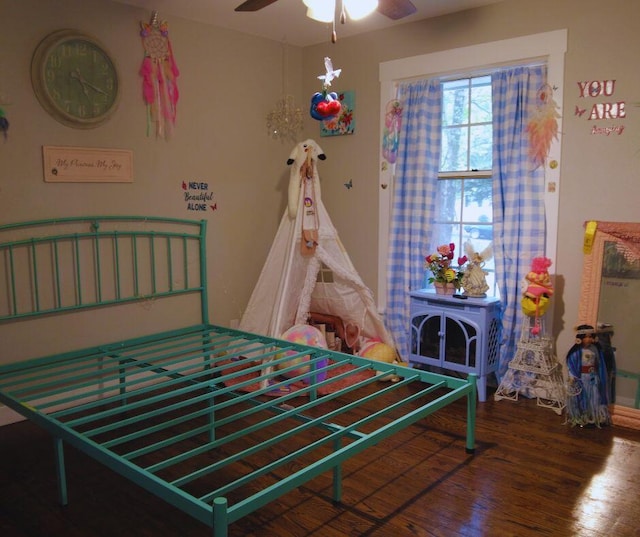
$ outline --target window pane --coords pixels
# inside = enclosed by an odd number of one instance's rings
[[[490,246],[493,239],[493,227],[492,223],[493,219],[492,200],[492,179],[472,179],[465,181],[464,193],[465,195],[462,211],[463,216],[462,223],[462,238],[463,242],[469,241],[472,245],[473,251],[480,253],[484,251]],[[493,270],[493,264],[487,263],[484,270]]]
[[[438,180],[438,186],[436,212],[436,220],[439,222],[460,222],[462,214],[462,180]]]
[[[436,253],[436,248],[440,245],[453,243],[455,247],[453,265],[457,266],[457,259],[462,251],[462,247],[460,241],[460,228],[459,224],[438,224],[434,225],[432,232],[432,251],[425,253],[425,256],[432,253]]]
[[[471,96],[470,119],[470,123],[483,123],[492,121],[491,80],[491,76],[471,78]]]
[[[451,127],[443,129],[442,136],[442,142],[440,171],[466,171],[469,169],[468,164],[468,127]]]
[[[469,169],[474,170],[492,170],[492,124],[470,126],[470,149],[469,147],[470,156]]]
[[[462,220],[467,223],[491,223],[493,214],[492,205],[492,178],[481,178],[479,179],[466,179],[464,182],[464,205],[462,209]]]
[[[444,126],[467,124],[469,121],[469,79],[462,79],[443,83],[442,122]]]
[[[470,240],[474,244],[480,241],[491,241],[493,237],[493,225],[475,224],[468,224],[464,226],[465,239]]]

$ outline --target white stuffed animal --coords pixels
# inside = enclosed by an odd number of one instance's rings
[[[286,164],[291,166],[289,186],[288,189],[288,211],[290,219],[295,219],[297,215],[300,191],[302,180],[305,176],[313,177],[313,187],[315,191],[315,196],[318,201],[321,194],[320,189],[319,176],[316,167],[317,159],[325,160],[326,156],[318,144],[311,138],[297,144],[293,149]]]

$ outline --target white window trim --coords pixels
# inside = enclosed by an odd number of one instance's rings
[[[379,78],[381,86],[380,115],[380,141],[383,133],[386,104],[396,96],[396,88],[399,81],[458,73],[474,72],[479,69],[543,59],[547,62],[548,81],[554,87],[554,99],[559,107],[558,132],[562,132],[562,112],[564,77],[564,57],[567,46],[567,29],[553,31],[476,45],[380,63]],[[386,162],[380,153],[379,196],[379,231],[378,280],[378,307],[381,312],[386,312],[387,272],[387,260],[389,240],[389,227],[394,184],[395,165],[383,166]],[[545,207],[547,219],[546,256],[555,261],[557,248],[559,194],[561,162],[561,137],[552,141],[548,161],[556,160],[558,164],[555,168],[545,166]]]

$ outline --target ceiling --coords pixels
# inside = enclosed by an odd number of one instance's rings
[[[311,20],[306,17],[306,7],[301,0],[280,0],[256,12],[235,12],[234,9],[244,0],[113,0],[118,2],[147,9],[150,14],[156,9],[161,19],[168,19],[172,16],[193,20],[287,43],[296,46],[308,46],[330,41],[331,25]],[[337,23],[337,31],[338,39],[362,33],[481,6],[496,3],[503,0],[412,0],[418,11],[410,16],[397,21],[393,21],[376,12],[363,20],[357,21],[348,20],[344,25]]]

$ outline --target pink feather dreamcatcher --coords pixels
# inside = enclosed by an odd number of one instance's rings
[[[557,112],[558,105],[553,98],[553,90],[549,84],[544,84],[537,92],[536,109],[532,118],[527,125],[527,131],[529,135],[529,153],[534,169],[544,164],[548,156],[553,138],[557,140],[558,130],[558,119],[560,116]]]
[[[140,33],[145,54],[140,73],[143,78],[143,95],[147,108],[147,135],[150,135],[152,126],[155,127],[156,137],[167,139],[171,134],[175,123],[179,93],[177,85],[177,79],[179,71],[174,58],[170,41],[168,35],[168,25],[166,21],[158,23],[158,13],[154,11],[150,23],[141,23],[141,29]]]

